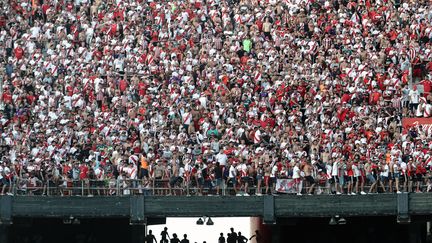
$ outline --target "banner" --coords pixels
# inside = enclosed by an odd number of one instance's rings
[[[295,183],[293,179],[277,179],[276,186],[276,191],[280,193],[297,193],[297,191],[295,187]]]
[[[407,133],[410,128],[413,127],[417,127],[421,125],[422,125],[422,130],[426,130],[426,129],[430,131],[432,128],[432,118],[404,118],[402,119],[403,133]]]

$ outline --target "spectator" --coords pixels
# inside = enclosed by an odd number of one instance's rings
[[[179,242],[182,243],[189,243],[189,240],[187,238],[187,234],[184,234],[184,238]]]
[[[161,234],[161,238],[160,243],[168,243],[168,241],[169,235],[167,231],[167,227],[164,227],[164,229],[161,233],[160,236]],[[177,236],[176,234],[172,234],[174,235],[173,236],[175,239]],[[175,237],[174,236],[175,235]]]
[[[173,235],[173,238],[170,239],[170,243],[180,243],[180,241],[177,237],[177,235],[175,232]]]
[[[257,230],[256,230],[254,235],[252,235],[249,239],[250,242],[254,237],[256,242],[257,243],[261,243],[263,239],[262,240],[262,236],[261,233]]]
[[[157,243],[157,241],[155,237],[152,233],[152,229],[151,231],[150,229],[146,237],[145,242],[148,243],[152,243],[156,242]]]
[[[408,176],[421,162],[423,150],[432,150],[429,128],[413,129],[407,134],[402,127],[402,117],[431,117],[430,81],[432,62],[431,5],[425,2],[411,1],[328,1],[179,1],[157,2],[125,0],[64,3],[60,1],[36,1],[32,7],[21,1],[12,0],[1,5],[4,17],[0,26],[1,88],[0,145],[9,148],[1,150],[1,159],[10,172],[10,180],[6,180],[4,167],[1,185],[3,193],[11,192],[16,183],[33,170],[46,187],[49,183],[64,184],[54,174],[57,167],[68,187],[85,183],[87,195],[92,193],[90,178],[118,182],[131,193],[138,193],[138,180],[148,176],[149,184],[167,188],[170,180],[177,172],[184,171],[183,186],[192,185],[192,168],[211,170],[207,164],[217,161],[223,169],[224,177],[237,186],[237,175],[255,180],[241,181],[245,190],[256,188],[259,163],[265,164],[263,174],[267,194],[279,178],[286,178],[304,181],[306,172],[316,170],[313,161],[333,167],[324,183],[331,194],[334,183],[336,193],[358,193],[353,158],[358,155],[358,168],[366,177],[365,185],[369,186],[380,180],[378,168],[375,175],[365,167],[375,157],[377,166],[386,161],[385,154],[403,170],[408,158],[413,157],[412,163],[401,176],[407,176],[405,192],[413,189]],[[415,175],[415,191],[427,183],[427,170],[422,172],[421,183]],[[210,175],[196,180],[200,186],[212,187]],[[311,166],[302,167],[293,174],[294,164],[304,161]],[[243,163],[233,178],[228,172],[239,165],[236,160]],[[109,193],[121,193],[112,189],[119,185],[111,185]],[[157,190],[158,195],[170,190]]]
[[[218,239],[218,243],[225,243],[226,241],[224,236],[223,233],[220,233],[220,237]]]
[[[248,241],[248,239],[244,236],[240,233],[242,232],[238,232],[237,241],[239,243],[244,243]]]
[[[232,232],[228,233],[227,238],[227,243],[236,243],[237,239],[237,234],[232,227],[231,229],[230,227],[230,231]]]

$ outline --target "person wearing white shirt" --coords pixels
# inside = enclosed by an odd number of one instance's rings
[[[386,163],[382,166],[382,170],[380,174],[380,183],[385,189],[385,185],[389,180],[390,168],[388,164]]]
[[[192,121],[192,115],[190,111],[188,110],[186,110],[182,115],[183,124],[184,124],[186,130],[187,130]]]
[[[90,27],[86,29],[86,34],[85,32],[86,38],[86,42],[89,46],[90,45],[93,38],[94,30],[92,27]]]
[[[10,195],[11,189],[11,171],[8,166],[4,166],[3,171],[4,177],[2,177],[3,182],[3,186],[0,195],[4,195],[7,186],[8,188],[9,186],[7,194]]]
[[[362,182],[361,165],[358,164],[358,160],[357,162],[353,163],[352,168],[355,180],[355,192],[356,194],[361,193],[359,194],[364,195],[366,194],[363,189],[364,185]],[[361,191],[359,193],[359,184],[360,186]]]
[[[332,165],[329,161],[329,163],[326,163],[326,166],[327,178],[332,178]],[[332,179],[328,180],[327,191],[328,189],[328,194],[331,194],[331,180]]]
[[[399,167],[400,167],[401,178],[403,178],[403,181],[404,185],[403,185],[405,193],[407,190],[408,177],[407,172],[407,163],[403,161],[401,162]]]
[[[408,95],[409,97],[409,101],[410,109],[414,112],[416,110],[419,103],[420,98],[420,94],[415,85],[412,90],[410,90]]]
[[[295,186],[296,192],[297,190],[297,195],[301,195],[301,188],[300,186],[302,181],[301,180],[301,171],[299,167],[299,163],[296,163],[293,169],[293,174],[292,178],[294,179]]]
[[[237,171],[234,163],[235,162],[231,163],[229,170],[227,185],[228,184],[231,182],[235,192],[237,195],[237,187],[236,189],[237,181]]]
[[[220,150],[218,154],[217,154],[215,158],[217,162],[219,162],[221,166],[224,166],[225,168],[228,158],[227,156],[224,152],[223,154],[223,150]]]
[[[132,152],[131,150],[131,154],[128,159],[128,163],[131,164],[138,165],[139,161],[139,159],[138,155],[134,154],[133,150]]]
[[[273,164],[273,166],[271,166],[270,175],[268,186],[270,187],[272,192],[274,192],[275,191],[276,181],[277,178],[276,178],[278,170],[278,168],[276,164]]]
[[[258,129],[255,131],[254,138],[254,144],[258,144],[261,143],[261,133],[260,129]]]
[[[398,194],[401,193],[399,189],[399,182],[400,174],[399,165],[397,159],[396,157],[395,160],[394,158],[390,164],[390,168],[392,171],[392,176],[395,183],[395,187],[396,191]],[[390,191],[392,191],[392,187],[393,186],[389,185]]]
[[[332,174],[331,172],[333,182],[335,185],[336,194],[341,194],[341,193],[339,189],[339,173],[340,161],[339,163],[336,159],[333,163],[332,168]]]
[[[248,179],[249,181],[248,172],[248,168],[246,164],[242,161],[242,163],[241,164],[237,166],[237,170],[240,174],[241,180],[241,185],[240,189],[241,191],[244,187],[244,192],[246,193],[242,194],[248,196],[249,194],[247,193],[248,185]]]

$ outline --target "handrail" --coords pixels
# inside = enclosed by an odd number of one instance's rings
[[[140,194],[158,196],[181,195],[191,196],[194,195],[234,195],[235,188],[231,185],[228,185],[228,181],[223,180],[219,186],[220,194],[216,192],[216,188],[215,181],[205,181],[201,184],[194,178],[178,180],[174,182],[167,178],[162,179],[145,179],[147,180],[131,179],[89,180],[75,180],[57,181],[57,183],[51,180],[43,182],[39,182],[35,185],[24,184],[18,180],[12,181],[10,188],[10,195],[23,196],[29,195],[36,196],[40,196],[44,195],[49,196],[92,196],[96,195],[101,196],[119,196]],[[257,186],[252,183],[246,192],[243,189],[242,193],[260,194],[267,188],[264,183],[261,185],[260,192],[257,191]],[[422,192],[431,192],[432,185],[423,183],[420,187]],[[416,185],[413,183],[407,186],[407,192],[412,192]],[[304,194],[309,190],[309,185],[302,185],[301,190]],[[322,190],[329,190],[327,182],[319,188]],[[364,185],[365,191],[369,191],[370,185]],[[388,185],[384,185],[387,192],[389,190]],[[271,188],[270,193],[278,193]],[[403,182],[399,187],[403,189]],[[331,193],[327,191],[327,194]]]

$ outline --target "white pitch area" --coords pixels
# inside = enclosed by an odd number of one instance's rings
[[[168,227],[168,232],[171,238],[173,233],[176,233],[179,239],[183,239],[183,235],[187,233],[190,243],[203,243],[204,241],[207,243],[218,243],[218,239],[221,233],[223,233],[225,238],[230,231],[230,228],[233,227],[235,232],[241,232],[248,239],[251,235],[251,222],[249,217],[229,218],[211,218],[215,225],[210,226],[205,223],[202,225],[197,225],[196,222],[199,219],[194,217],[195,218],[167,218],[166,225],[152,225],[147,227],[147,231],[151,229],[156,238],[159,243],[161,237],[160,234],[164,227]]]

